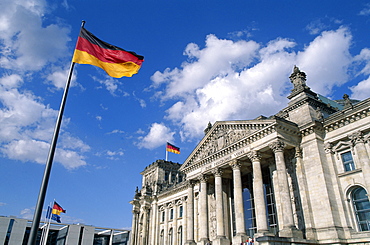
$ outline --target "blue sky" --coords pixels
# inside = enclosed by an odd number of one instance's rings
[[[307,83],[314,91],[333,99],[341,99],[345,92],[355,99],[370,98],[370,1],[290,1],[284,0],[204,1],[184,0],[128,1],[66,0],[62,1],[24,0],[1,0],[0,5],[0,166],[1,170],[0,191],[0,215],[13,216],[32,219],[58,110],[72,55],[82,20],[86,21],[85,28],[104,41],[144,56],[145,60],[139,73],[130,78],[113,79],[100,69],[89,65],[75,65],[72,88],[68,97],[44,208],[55,199],[68,211],[60,218],[67,223],[81,223],[103,227],[131,228],[131,201],[136,187],[141,185],[141,171],[152,162],[165,158],[165,145],[168,141],[181,148],[181,155],[169,154],[169,160],[182,163],[201,139],[208,122],[253,119],[260,115],[271,116],[287,105],[287,96],[292,88],[288,78],[295,64],[307,74]]]

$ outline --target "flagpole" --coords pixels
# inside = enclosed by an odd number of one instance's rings
[[[57,141],[59,134],[61,124],[64,110],[69,89],[71,81],[73,71],[75,63],[71,62],[68,78],[65,87],[56,123],[53,136],[50,147],[47,161],[45,167],[44,173],[39,193],[32,224],[29,238],[28,245],[35,245],[36,243],[37,235],[41,216],[46,194],[46,192],[49,180],[50,174],[55,152]],[[82,21],[82,28],[84,25],[86,21]]]
[[[169,160],[168,159],[168,156],[167,145],[166,146],[166,156],[165,161]]]

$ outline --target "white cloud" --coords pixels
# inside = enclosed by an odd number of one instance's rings
[[[351,98],[361,100],[366,99],[370,97],[370,76],[369,78],[361,82],[354,86],[350,87],[350,89],[352,93]]]
[[[259,46],[255,41],[240,41],[234,42],[230,40],[219,39],[214,35],[208,35],[206,39],[206,46],[204,49],[200,49],[195,43],[189,43],[184,52],[184,54],[189,57],[189,61],[182,63],[182,69],[172,69],[174,70],[166,69],[163,73],[157,72],[153,75],[152,79],[154,83],[153,86],[157,87],[163,83],[168,83],[162,99],[171,98],[177,96],[183,96],[187,94],[192,94],[195,90],[204,86],[214,77],[227,74],[235,69],[239,69],[249,64],[252,60]]]
[[[361,74],[365,75],[369,75],[370,73],[370,50],[369,48],[365,48],[361,50],[360,54],[354,57],[354,62],[357,63],[357,64],[360,68],[363,63],[364,65],[364,66],[359,73],[359,75]]]
[[[31,220],[33,219],[34,212],[34,208],[26,208],[20,211],[20,218]],[[45,217],[44,215],[43,217]]]
[[[69,28],[60,24],[51,24],[43,27],[42,18],[48,8],[46,1],[40,0],[29,1],[21,0],[18,1],[4,0],[0,6],[0,38],[2,41],[0,64],[2,68],[11,69],[22,71],[33,71],[42,69],[47,63],[56,61],[61,57],[68,55],[67,44],[70,40],[69,34],[70,30]]]
[[[108,159],[113,160],[119,160],[121,156],[122,157],[124,154],[124,153],[122,149],[115,151],[108,150],[106,153],[106,154],[108,157]]]
[[[307,84],[316,92],[324,95],[328,95],[331,93],[334,86],[340,86],[347,82],[349,78],[347,72],[352,60],[349,50],[352,42],[352,36],[348,29],[343,27],[333,31],[326,31],[316,38],[302,51],[297,54],[297,64],[307,75]]]
[[[55,67],[51,73],[46,76],[47,82],[49,82],[53,85],[58,89],[64,89],[70,72],[69,68],[65,68],[63,69],[60,67]],[[71,80],[71,87],[77,86],[79,84],[76,82],[77,76],[77,72],[73,72],[73,74]]]
[[[124,134],[125,132],[121,130],[117,129],[113,130],[112,131],[107,133],[108,134]]]
[[[349,80],[347,72],[352,60],[349,50],[352,40],[352,36],[348,29],[343,27],[333,31],[323,32],[302,50],[298,52],[292,49],[297,45],[293,40],[278,38],[264,45],[251,41],[235,41],[219,39],[213,35],[207,36],[205,48],[201,49],[197,44],[189,44],[184,52],[188,59],[180,68],[166,69],[162,72],[156,71],[152,77],[152,87],[157,89],[156,93],[166,100],[172,100],[176,102],[167,110],[165,118],[180,126],[182,140],[200,137],[208,122],[227,120],[251,119],[257,117],[262,112],[267,116],[277,113],[282,106],[286,104],[291,85],[288,78],[292,71],[294,65],[298,65],[308,76],[307,84],[315,91],[324,95],[330,95],[334,86],[340,86]]]
[[[139,143],[137,145],[141,148],[153,149],[160,146],[164,144],[168,141],[173,141],[175,132],[171,132],[170,128],[166,127],[164,124],[154,123],[153,123],[150,128],[150,129],[149,133],[145,136],[137,138],[139,139]]]
[[[116,79],[114,79],[110,77],[106,76],[108,78],[104,79],[100,79],[94,76],[93,75],[93,80],[98,82],[104,86],[109,92],[111,95],[116,96],[117,94],[117,92],[122,92],[122,90],[118,88],[122,83]],[[124,97],[129,95],[125,92],[123,92]]]
[[[49,141],[52,137],[58,112],[50,107],[34,94],[23,87],[25,85],[23,80],[33,76],[37,72],[42,71],[47,81],[57,88],[63,88],[68,74],[67,69],[62,70],[57,63],[65,63],[63,59],[69,56],[68,47],[70,28],[60,23],[45,24],[43,20],[50,9],[45,0],[5,0],[0,2],[0,66],[4,72],[0,80],[0,151],[8,158],[25,162],[33,162],[45,164],[50,145]],[[56,151],[55,160],[68,169],[73,169],[86,164],[83,153],[89,150],[88,146],[79,139],[63,131],[70,120],[66,117],[63,121],[60,136],[61,143]],[[43,71],[47,64],[55,68]]]
[[[0,151],[6,156],[11,159],[27,162],[31,161],[41,164],[45,164],[50,144],[49,142],[53,134],[55,121],[58,112],[43,104],[38,97],[29,92],[20,91],[19,87],[22,85],[22,79],[17,75],[12,75],[0,78],[0,102],[2,106],[0,109],[0,140]],[[63,131],[60,134],[61,144],[56,153],[55,160],[60,163],[68,169],[72,169],[86,164],[81,153],[88,151],[90,148],[79,139],[71,136]],[[69,119],[67,118],[62,122],[65,127],[68,123]]]
[[[359,13],[359,15],[363,15],[366,16],[370,15],[370,4],[369,3],[367,4],[366,5]]]

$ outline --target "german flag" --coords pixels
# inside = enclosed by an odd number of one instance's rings
[[[93,65],[102,68],[110,77],[120,78],[124,76],[129,77],[137,73],[141,66],[143,61],[144,61],[144,57],[118,47],[107,43],[99,39],[91,33],[82,27],[77,42],[72,61],[76,63]]]
[[[171,152],[176,154],[180,154],[180,148],[173,145],[167,142],[166,151]]]
[[[66,213],[66,210],[65,210],[56,202],[55,201],[52,209],[52,214],[60,215],[61,212]]]

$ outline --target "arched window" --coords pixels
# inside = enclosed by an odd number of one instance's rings
[[[183,232],[182,231],[182,227],[181,225],[178,229],[178,234],[177,238],[178,242],[178,245],[182,245],[182,238]]]
[[[173,230],[172,227],[169,231],[168,236],[168,245],[172,245],[173,243]]]
[[[164,230],[161,230],[160,235],[160,245],[164,245]]]
[[[361,187],[359,187],[352,191],[352,201],[355,213],[359,231],[370,231],[370,203],[365,189]]]

